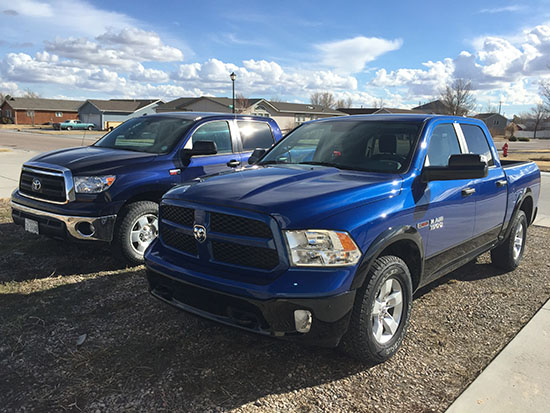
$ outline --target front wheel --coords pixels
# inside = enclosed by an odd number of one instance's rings
[[[520,210],[516,215],[511,225],[511,230],[509,235],[502,244],[491,250],[491,262],[496,266],[507,271],[511,271],[518,267],[524,252],[527,233],[527,219],[525,213]]]
[[[87,129],[88,131],[92,131],[93,130],[93,126],[88,126]]]
[[[144,260],[143,255],[145,250],[149,245],[158,235],[158,204],[150,201],[138,201],[125,206],[121,214],[120,220],[117,224],[115,231],[114,241],[117,252],[130,263],[137,265],[143,263]]]
[[[67,126],[66,129],[67,131],[71,131],[72,129],[72,127],[71,126]]]
[[[348,330],[342,339],[341,348],[352,357],[371,364],[377,364],[387,360],[397,352],[405,336],[410,317],[412,302],[412,284],[410,272],[406,264],[401,258],[394,256],[384,256],[376,259],[369,272],[365,285],[358,290],[352,313]]]

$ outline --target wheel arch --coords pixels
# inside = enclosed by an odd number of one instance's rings
[[[424,260],[424,249],[421,236],[417,229],[411,226],[405,226],[398,228],[392,228],[387,230],[378,236],[371,244],[363,256],[363,257],[351,286],[352,290],[360,287],[364,284],[368,273],[374,262],[378,257],[386,255],[393,255],[402,259],[407,265],[411,274],[413,288],[413,292],[420,284],[423,272]]]

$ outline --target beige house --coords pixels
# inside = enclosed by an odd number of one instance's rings
[[[304,122],[311,120],[335,116],[345,116],[346,114],[337,110],[325,108],[318,105],[268,101],[261,98],[252,98],[248,99],[235,99],[236,113],[253,115],[273,118],[278,124],[284,134]],[[211,112],[232,113],[232,99],[224,97],[207,97],[189,98],[183,97],[157,107],[156,112],[185,111]]]

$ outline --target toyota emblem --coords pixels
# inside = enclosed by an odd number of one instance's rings
[[[40,191],[41,187],[41,182],[38,178],[34,178],[32,181],[32,190],[37,192]]]
[[[200,243],[202,243],[206,240],[207,236],[206,229],[204,226],[200,225],[194,225],[193,230],[194,236],[196,240]]]

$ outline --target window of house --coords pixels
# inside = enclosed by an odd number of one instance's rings
[[[270,115],[266,108],[264,106],[260,105],[258,105],[254,110],[255,111],[251,115],[265,117],[270,117]]]
[[[429,145],[425,164],[428,166],[448,166],[448,161],[451,155],[456,154],[460,154],[461,150],[458,141],[454,128],[452,124],[442,124],[435,127],[432,133]]]
[[[231,136],[228,123],[225,121],[213,121],[202,125],[194,132],[192,138],[188,140],[185,146],[186,149],[192,149],[193,144],[198,141],[213,141],[216,145],[218,153],[232,153],[232,147]]]
[[[468,147],[469,153],[481,155],[487,162],[489,166],[494,165],[494,161],[486,137],[481,128],[475,125],[465,124],[460,124]]]
[[[499,120],[493,120],[493,125],[499,125]]]
[[[6,117],[11,118],[12,116],[11,110],[9,109],[7,109],[6,112]]]
[[[61,117],[63,116],[63,112],[55,112],[55,116],[57,117]]]
[[[253,150],[257,148],[269,148],[274,144],[274,140],[271,128],[267,123],[246,121],[238,121],[237,123],[239,127],[241,137],[244,151]]]

